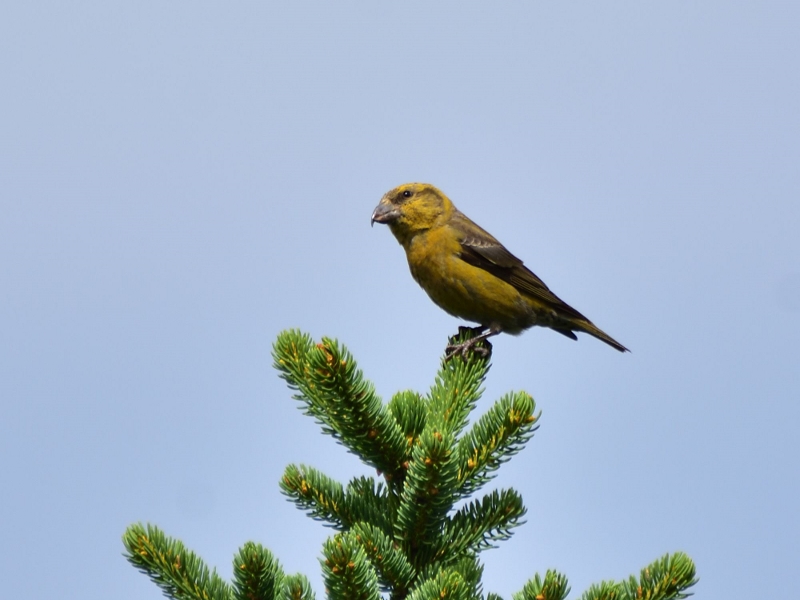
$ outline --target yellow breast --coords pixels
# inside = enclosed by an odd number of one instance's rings
[[[497,326],[509,333],[517,333],[534,323],[535,317],[529,305],[516,289],[490,273],[465,262],[460,258],[461,246],[457,236],[446,226],[418,234],[405,245],[407,257],[412,275],[434,302],[451,315],[486,326]]]

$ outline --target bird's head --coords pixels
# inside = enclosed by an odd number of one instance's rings
[[[385,194],[373,212],[371,221],[389,225],[392,232],[401,244],[405,244],[417,234],[435,227],[446,222],[455,209],[450,201],[439,189],[432,185],[423,183],[408,183],[394,188]]]

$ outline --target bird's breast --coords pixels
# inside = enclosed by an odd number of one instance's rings
[[[487,326],[496,325],[510,333],[516,333],[525,328],[530,317],[527,304],[515,288],[485,270],[473,266],[460,259],[461,245],[457,237],[445,227],[416,235],[405,248],[412,276],[436,304],[452,315]]]

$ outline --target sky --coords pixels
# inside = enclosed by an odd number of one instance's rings
[[[369,227],[371,212],[385,191],[409,180],[433,183],[519,257],[560,296],[633,351],[623,355],[585,334],[576,342],[542,328],[495,338],[493,360],[478,415],[510,389],[532,393],[542,414],[538,433],[490,485],[518,489],[528,508],[527,522],[511,540],[485,554],[484,588],[508,599],[533,575],[553,567],[568,576],[575,599],[593,582],[626,577],[668,552],[685,551],[698,565],[697,598],[779,597],[800,563],[800,444],[796,430],[800,415],[800,5],[795,2],[667,2],[383,3],[33,2],[0,7],[0,540],[0,572],[8,598],[156,599],[162,592],[124,560],[121,535],[132,522],[151,522],[187,545],[228,580],[235,551],[249,539],[271,548],[288,573],[304,572],[324,598],[318,558],[329,531],[306,517],[281,495],[277,484],[287,463],[309,464],[342,481],[375,473],[319,431],[272,369],[271,347],[279,332],[290,327],[343,342],[386,402],[399,389],[428,390],[448,338],[461,323],[434,306],[409,274],[402,250],[384,226]]]

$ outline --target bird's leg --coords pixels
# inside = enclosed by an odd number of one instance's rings
[[[459,327],[459,333],[456,337],[461,337],[466,331],[470,332],[473,336],[460,343],[452,343],[453,338],[451,338],[451,343],[447,346],[445,360],[449,360],[460,353],[463,358],[467,358],[467,352],[474,351],[484,358],[490,355],[491,351],[491,345],[486,339],[501,332],[500,328],[495,326],[480,326],[475,328]],[[484,342],[479,346],[475,346],[479,342]]]

